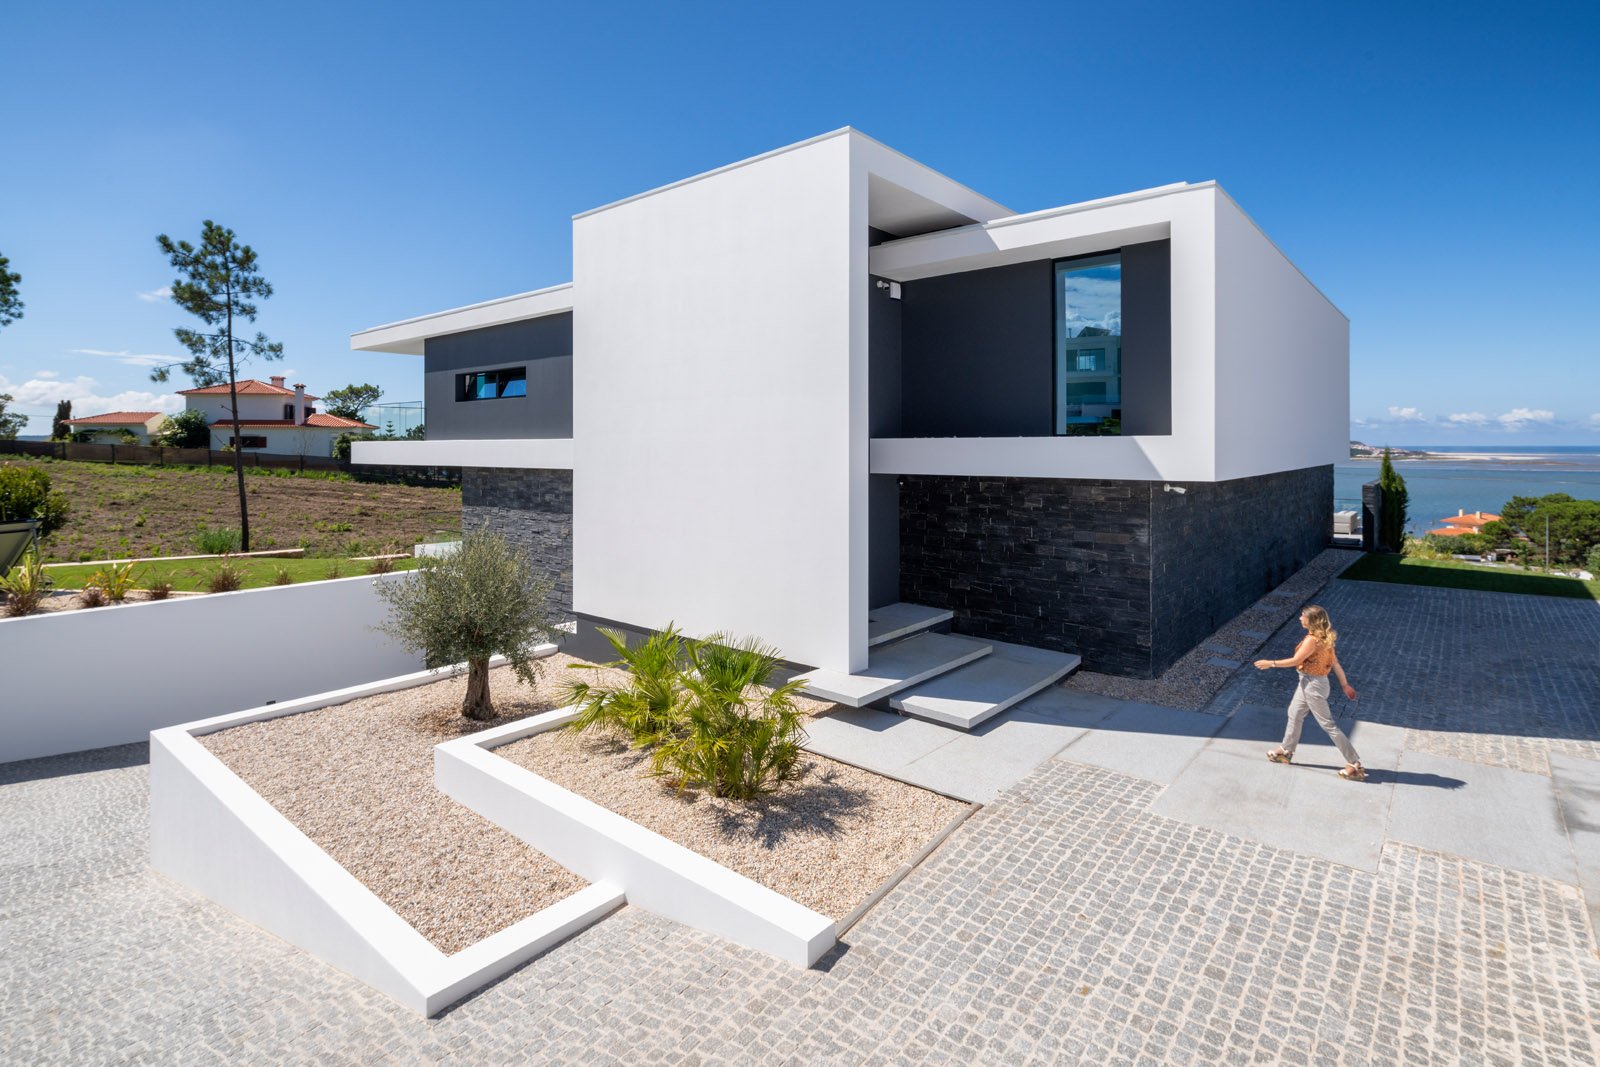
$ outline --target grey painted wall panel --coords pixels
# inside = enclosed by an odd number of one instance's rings
[[[1122,249],[1123,282],[1122,297],[1122,435],[1169,435],[1171,431],[1171,270],[1170,241],[1165,240],[1126,246]]]
[[[1049,436],[1052,432],[1054,319],[1052,262],[1038,261],[914,281],[903,285],[902,338],[902,436]]]
[[[900,571],[899,488],[897,475],[869,475],[869,609],[899,602]]]
[[[869,437],[899,437],[902,421],[902,301],[891,298],[887,289],[877,288],[878,278],[872,278],[869,299]]]
[[[566,438],[572,437],[572,314],[565,313],[429,339],[425,343],[425,414],[428,438],[434,440]],[[521,365],[527,368],[527,397],[457,402],[456,379],[461,372]]]

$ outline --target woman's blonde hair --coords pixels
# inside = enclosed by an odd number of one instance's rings
[[[1330,619],[1325,609],[1318,605],[1313,604],[1305,607],[1302,612],[1308,625],[1309,632],[1328,648],[1334,648],[1337,640],[1337,632],[1332,629]]]

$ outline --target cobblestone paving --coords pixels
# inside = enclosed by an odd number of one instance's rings
[[[148,870],[145,853],[147,770],[142,746],[0,766],[0,1061],[22,1063],[682,1063],[1591,1064],[1600,1061],[1600,970],[1579,892],[1570,885],[1392,843],[1373,874],[1150,814],[1160,784],[1053,759],[980,812],[849,933],[846,944],[812,970],[799,970],[628,907],[430,1022]],[[1388,586],[1337,582],[1321,598],[1345,633],[1340,648],[1364,690],[1363,712],[1388,722],[1418,701],[1411,726],[1473,741],[1447,708],[1476,685],[1471,678],[1415,679],[1397,666],[1428,640],[1477,641],[1472,625],[1443,625]],[[1513,723],[1528,722],[1539,745],[1594,744],[1594,678],[1570,652],[1594,649],[1594,622],[1561,601],[1510,608],[1552,638],[1533,656],[1528,690],[1558,699],[1472,713],[1471,724],[1511,743]],[[1223,697],[1270,704],[1255,675],[1246,668]],[[1384,628],[1403,622],[1424,627],[1424,637],[1397,636]],[[1477,697],[1500,704],[1515,687],[1508,684]],[[1465,604],[1493,617],[1495,605]]]
[[[1547,752],[1558,752],[1600,761],[1600,605],[1586,600],[1404,586],[1335,579],[1314,599],[1328,609],[1339,638],[1339,656],[1361,697],[1351,710],[1359,719],[1408,728],[1408,749],[1548,775]],[[1227,712],[1242,702],[1270,706],[1286,703],[1288,690],[1282,672],[1238,672],[1209,710]],[[1293,618],[1263,647],[1260,657],[1287,658],[1304,632]],[[1335,711],[1347,706],[1337,697]]]

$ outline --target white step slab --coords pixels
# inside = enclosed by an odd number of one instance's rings
[[[868,668],[855,674],[820,669],[797,676],[806,682],[805,695],[858,708],[984,657],[991,652],[991,643],[948,634],[924,633],[870,652]]]
[[[880,645],[953,620],[953,611],[903,602],[899,602],[872,610],[868,616],[868,647]]]
[[[1080,656],[1001,642],[992,642],[993,654],[891,697],[890,707],[910,715],[969,730],[1064,678],[1081,664]]]

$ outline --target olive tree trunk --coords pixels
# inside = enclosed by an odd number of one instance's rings
[[[468,678],[462,713],[466,718],[477,721],[491,720],[496,716],[491,697],[489,681],[489,658],[483,658],[469,658],[468,663]]]

